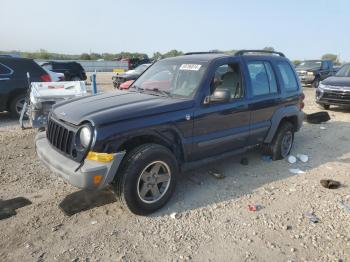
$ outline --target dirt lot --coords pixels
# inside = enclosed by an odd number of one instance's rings
[[[350,215],[338,202],[343,201],[350,206],[350,145],[349,141],[350,119],[349,110],[335,108],[330,111],[332,121],[321,125],[306,124],[296,136],[293,154],[301,153],[309,155],[308,163],[290,164],[286,161],[264,162],[259,151],[253,151],[244,155],[248,160],[248,165],[240,165],[240,157],[225,160],[210,166],[182,175],[178,183],[175,195],[166,207],[149,217],[137,217],[122,209],[111,193],[107,191],[96,194],[80,191],[52,176],[36,157],[33,142],[35,131],[31,130],[22,131],[6,114],[0,114],[0,200],[7,200],[22,196],[33,203],[16,210],[17,214],[9,218],[0,220],[0,261],[181,261],[185,260],[202,261],[350,261]],[[306,89],[306,113],[320,111],[314,102],[314,90]],[[322,188],[319,181],[324,178],[336,179],[343,184],[342,188],[331,190]],[[214,167],[226,176],[222,179],[217,179],[207,173],[208,169]],[[305,212],[313,212],[319,219],[318,223],[310,223]],[[256,212],[248,211],[247,204],[258,204],[263,208]],[[295,175],[290,173],[288,168],[299,168],[306,173]],[[68,217],[63,211],[75,213]]]

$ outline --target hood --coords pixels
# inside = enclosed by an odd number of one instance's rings
[[[350,77],[340,77],[332,76],[334,77],[330,77],[322,81],[322,84],[326,85],[342,87],[347,87],[345,88],[350,89]]]
[[[85,121],[89,121],[96,126],[115,122],[129,119],[143,117],[190,108],[194,105],[194,100],[185,100],[134,92],[117,91],[88,97],[79,98],[63,102],[55,105],[52,111],[54,116],[57,118],[72,124],[77,125]]]

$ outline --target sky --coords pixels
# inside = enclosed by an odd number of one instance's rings
[[[119,1],[107,0],[61,0],[57,1],[47,0],[0,0],[0,50],[38,51],[44,49],[50,52],[77,54],[93,52],[100,53],[106,52],[117,53],[124,51],[146,53],[151,56],[155,51],[164,52],[174,49],[186,52],[195,51],[246,49],[259,49],[269,45],[284,53],[291,59],[317,59],[327,52],[339,55],[341,60],[350,61],[350,0],[307,0],[246,0],[242,1],[226,0],[207,1],[203,0],[130,0]]]

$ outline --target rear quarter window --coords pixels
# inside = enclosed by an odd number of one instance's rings
[[[7,76],[12,74],[13,70],[5,65],[1,63],[0,64],[0,76]]]
[[[285,61],[281,62],[278,62],[277,65],[279,71],[281,75],[284,88],[288,91],[294,91],[298,90],[298,83],[296,79],[296,77],[293,70],[288,62],[283,62]]]

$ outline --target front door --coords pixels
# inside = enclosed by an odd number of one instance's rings
[[[192,160],[198,160],[209,156],[213,156],[240,148],[245,146],[249,135],[249,131],[250,113],[245,98],[245,93],[240,63],[236,62],[234,63],[218,64],[212,75],[210,86],[210,93],[212,94],[216,88],[228,89],[231,94],[231,101],[226,103],[219,104],[211,103],[202,106],[194,112],[193,152],[192,156]]]

